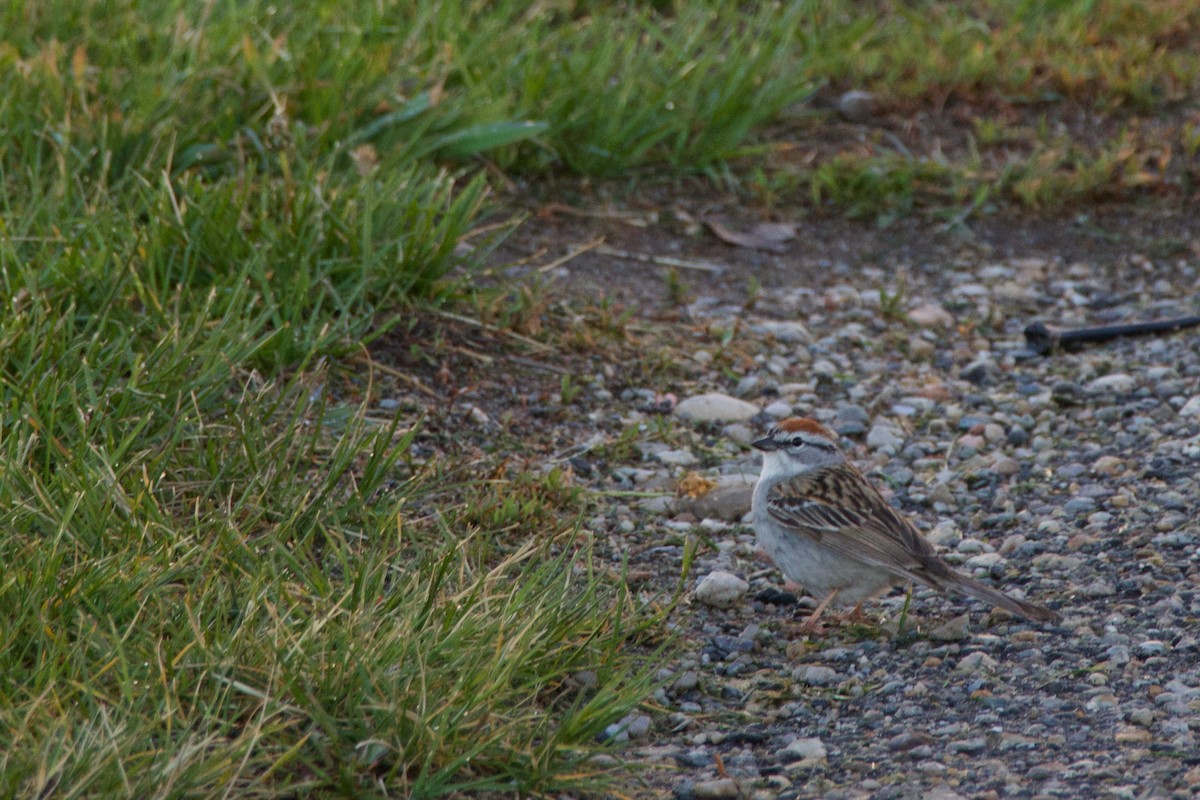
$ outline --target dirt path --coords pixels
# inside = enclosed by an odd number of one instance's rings
[[[757,220],[713,199],[653,199],[640,208],[592,206],[535,215],[500,251],[498,263],[530,259],[508,277],[540,279],[551,305],[530,309],[517,328],[555,319],[567,345],[502,356],[514,340],[475,328],[477,356],[457,354],[442,366],[470,386],[455,408],[537,470],[550,455],[596,493],[584,525],[636,589],[648,596],[675,585],[688,536],[701,542],[692,582],[716,571],[744,579],[747,588],[727,609],[689,600],[674,617],[685,645],[683,658],[662,668],[666,685],[650,708],[613,732],[632,753],[659,766],[645,775],[644,796],[801,798],[1190,797],[1200,784],[1200,540],[1200,334],[1191,332],[1021,360],[1023,326],[1037,319],[1067,326],[1200,313],[1200,224],[1182,211],[1112,209],[1067,220],[987,219],[966,232],[911,219],[886,229],[842,220],[795,219],[796,237],[776,253],[722,243],[701,220],[715,214],[733,231],[749,231]],[[966,600],[916,591],[904,630],[896,631],[905,595],[900,591],[870,608],[866,624],[843,625],[812,641],[793,632],[812,599],[788,593],[741,518],[759,462],[745,441],[774,418],[794,413],[816,416],[841,431],[856,460],[962,569],[1058,609],[1065,619],[1056,629],[1031,626]],[[672,400],[716,392],[754,405],[755,415],[694,424],[667,413]]]

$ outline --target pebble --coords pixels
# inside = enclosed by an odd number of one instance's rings
[[[742,398],[753,396],[760,393],[764,385],[764,381],[759,375],[750,374],[742,378],[735,388],[734,393],[737,397]]]
[[[1070,515],[1080,515],[1088,513],[1095,509],[1096,503],[1095,499],[1088,497],[1075,497],[1070,500],[1063,506],[1063,510]]]
[[[768,335],[781,342],[789,344],[807,344],[812,342],[814,338],[803,323],[791,320],[760,320],[750,326],[751,333],[762,335]]]
[[[877,421],[870,429],[866,440],[867,446],[875,450],[888,450],[897,451],[904,443],[903,433],[890,423],[883,421]]]
[[[974,361],[962,370],[959,377],[978,386],[989,386],[998,382],[1002,374],[1000,369],[994,361],[985,358]]]
[[[751,508],[754,484],[741,481],[739,482],[725,485],[720,485],[715,489],[691,502],[689,506],[692,513],[699,519],[714,519],[730,522],[740,521]]]
[[[787,763],[796,762],[806,766],[825,762],[827,755],[827,750],[821,739],[816,737],[807,737],[794,740],[780,751],[779,756],[780,761]]]
[[[1186,418],[1195,417],[1200,417],[1200,394],[1187,400],[1178,412],[1179,416]]]
[[[749,446],[757,437],[750,427],[741,423],[732,423],[722,427],[722,435],[742,446]]]
[[[973,652],[968,654],[958,661],[955,667],[955,671],[968,672],[995,671],[998,666],[998,662],[993,658],[982,652]]]
[[[907,315],[910,321],[922,327],[942,327],[949,328],[955,324],[955,317],[940,305],[933,303],[924,303],[910,310]]]
[[[820,665],[801,665],[792,670],[792,678],[798,682],[816,686],[829,686],[836,685],[841,682],[842,676],[835,670],[829,667]]]
[[[764,413],[776,419],[782,420],[792,416],[793,410],[791,405],[783,401],[774,401],[764,409]]]
[[[690,796],[699,800],[723,800],[727,798],[738,798],[741,794],[741,790],[736,780],[729,778],[719,778],[719,779],[697,782],[691,785]],[[677,791],[675,795],[686,797],[687,795]]]
[[[673,413],[681,418],[697,422],[740,422],[749,420],[760,413],[758,406],[743,400],[720,393],[708,393],[685,398],[676,405]]]
[[[953,520],[943,519],[926,535],[926,539],[931,543],[938,546],[947,547],[956,545],[962,538],[962,534],[957,524]]]
[[[944,642],[962,641],[970,637],[969,614],[962,614],[951,619],[929,631],[928,635],[930,640]]]
[[[1012,477],[1020,474],[1021,470],[1021,463],[1017,460],[1011,457],[1003,455],[998,455],[992,462],[989,468],[997,475],[1004,477]]]
[[[1115,373],[1097,378],[1088,383],[1085,390],[1088,394],[1123,394],[1131,392],[1134,388],[1136,383],[1133,377],[1124,373]]]
[[[1158,640],[1146,640],[1136,645],[1135,650],[1138,655],[1144,658],[1156,656],[1165,655],[1170,651],[1170,646],[1165,642]]]
[[[746,581],[734,574],[722,571],[713,571],[704,577],[699,583],[694,591],[694,596],[697,601],[705,605],[716,608],[728,608],[738,603],[749,589],[749,585]]]
[[[845,121],[862,124],[870,121],[874,113],[876,104],[875,96],[870,92],[862,90],[849,90],[840,95],[837,102],[837,112]]]
[[[656,453],[652,456],[657,462],[672,466],[691,466],[699,463],[697,456],[689,450],[683,449],[676,450],[667,450]]]

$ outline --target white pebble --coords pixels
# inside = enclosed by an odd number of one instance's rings
[[[749,585],[746,581],[731,573],[720,571],[714,571],[705,576],[697,586],[694,592],[694,596],[697,601],[705,605],[717,608],[727,608],[736,604],[749,589]]]

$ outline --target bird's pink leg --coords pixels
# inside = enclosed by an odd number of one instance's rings
[[[805,622],[799,627],[799,632],[806,634],[812,634],[821,631],[820,619],[825,610],[834,599],[840,590],[835,588],[819,602],[817,606],[809,616]]]

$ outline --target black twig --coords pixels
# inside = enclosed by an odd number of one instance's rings
[[[1066,349],[1076,345],[1087,343],[1101,342],[1124,336],[1133,336],[1173,332],[1186,328],[1200,326],[1200,315],[1180,318],[1139,323],[1067,330],[1052,329],[1039,321],[1026,327],[1024,333],[1028,347],[1037,355],[1046,355],[1061,348]]]

